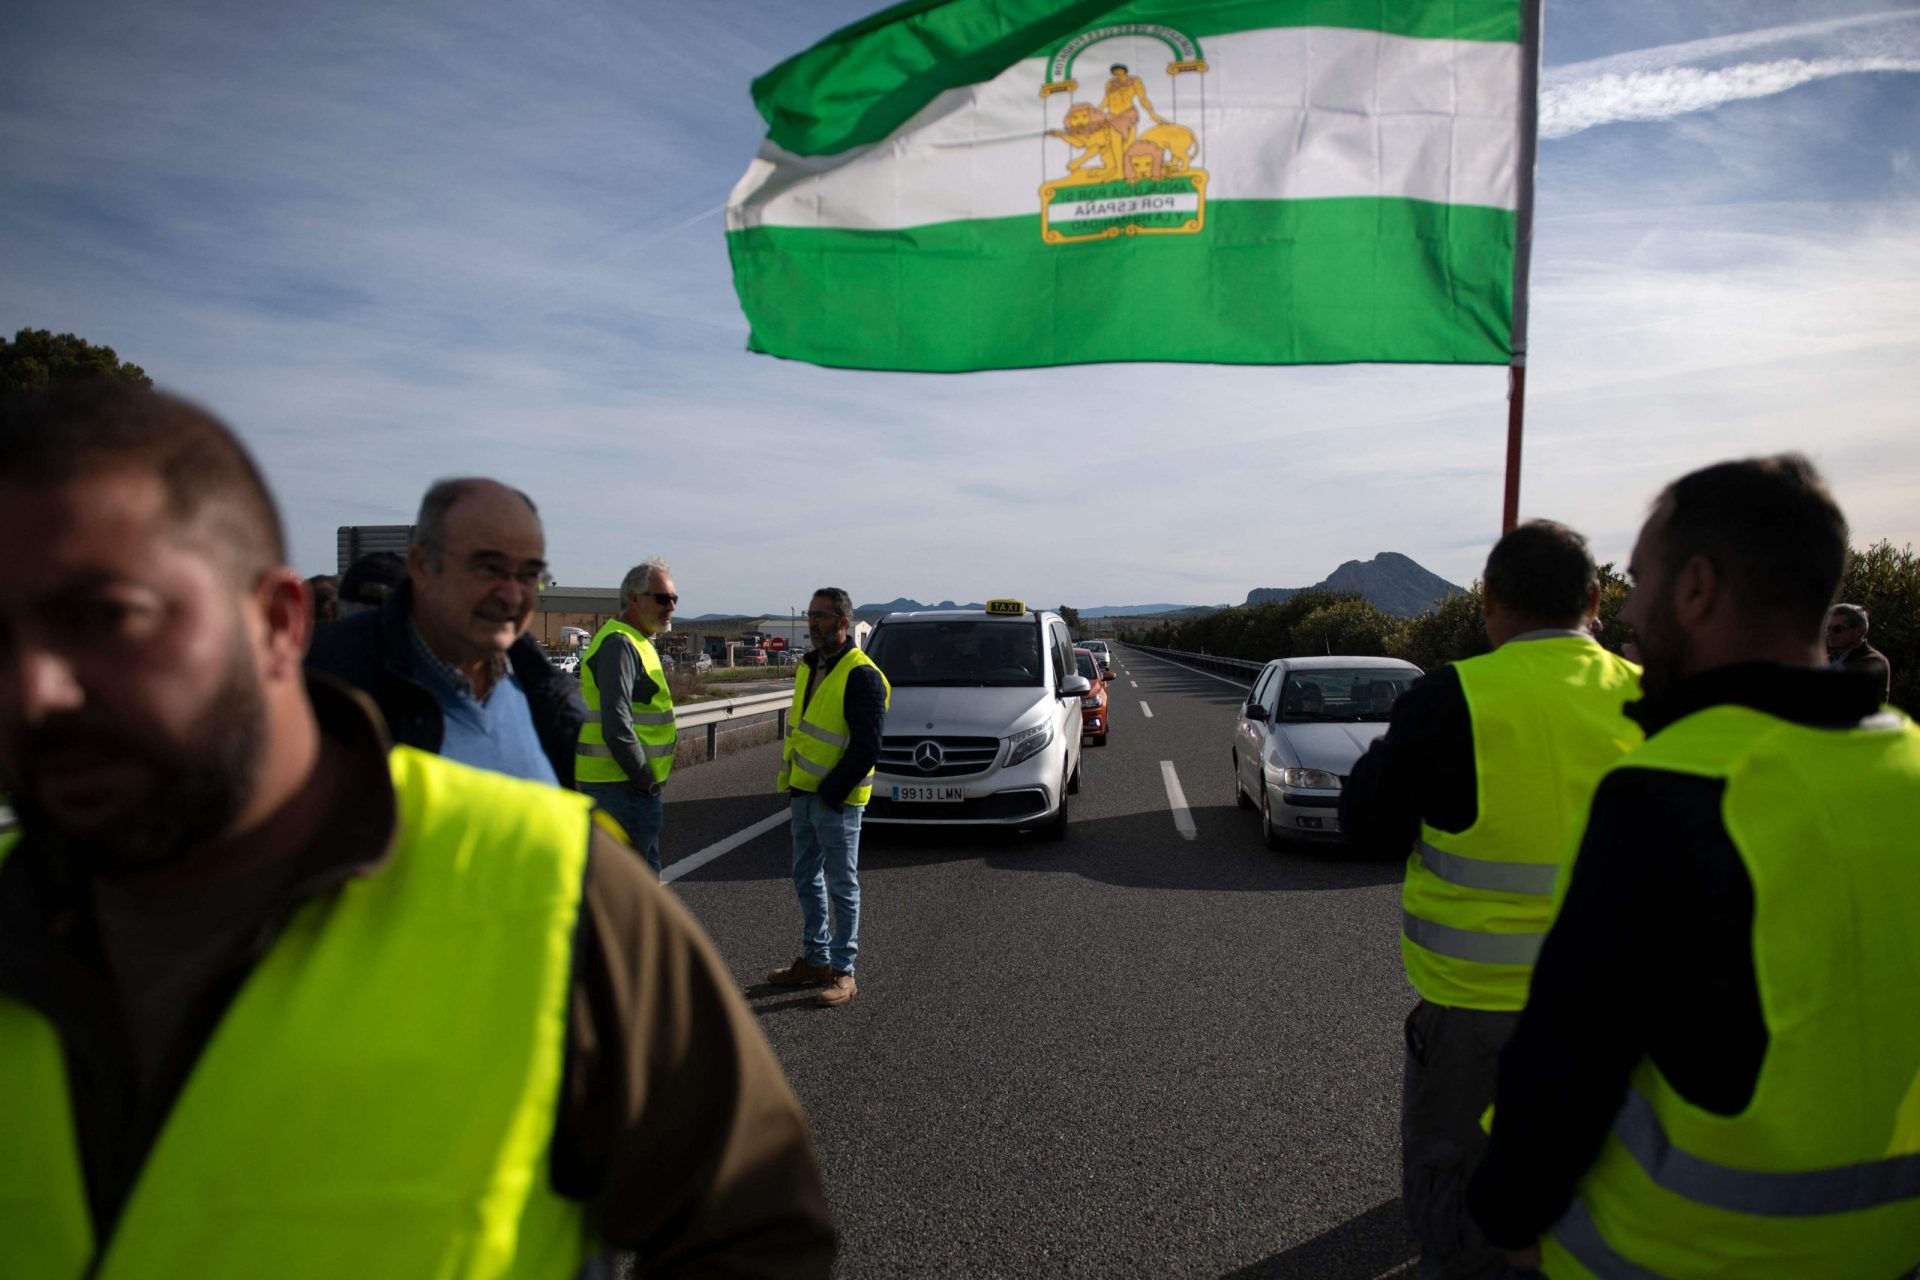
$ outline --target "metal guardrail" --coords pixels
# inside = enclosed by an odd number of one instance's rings
[[[4,834],[13,829],[17,824],[17,819],[12,810],[5,806],[0,806],[0,834]]]
[[[705,758],[710,761],[717,758],[719,733],[722,726],[777,712],[778,738],[785,739],[788,715],[793,695],[791,687],[771,692],[751,694],[729,699],[691,704],[675,711],[676,726],[683,735],[689,730],[705,729],[706,747]]]
[[[1119,641],[1132,648],[1236,679],[1243,679],[1250,685],[1267,664],[1223,656],[1166,649]]]

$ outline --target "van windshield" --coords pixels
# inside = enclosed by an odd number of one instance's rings
[[[939,621],[918,621],[883,624],[873,635],[868,656],[879,666],[892,686],[1040,687],[1044,671],[1038,620],[1005,621],[963,619]]]

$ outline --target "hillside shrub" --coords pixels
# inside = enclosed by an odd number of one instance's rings
[[[1885,654],[1891,668],[1892,684],[1890,702],[1911,714],[1920,714],[1920,561],[1911,546],[1896,549],[1885,540],[1851,553],[1838,599],[1862,605],[1869,613],[1868,642]]]

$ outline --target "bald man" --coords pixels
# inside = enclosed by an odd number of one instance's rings
[[[346,619],[316,637],[308,666],[344,679],[374,697],[396,741],[509,776],[573,788],[575,745],[586,714],[575,680],[554,669],[525,630],[547,577],[543,529],[533,502],[522,492],[487,478],[455,478],[436,482],[423,498],[408,555],[408,581],[390,594],[381,608]]]

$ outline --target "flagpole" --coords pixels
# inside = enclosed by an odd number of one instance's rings
[[[1528,297],[1533,227],[1535,172],[1537,162],[1539,77],[1542,54],[1543,0],[1523,0],[1519,121],[1519,163],[1517,167],[1516,221],[1507,449],[1502,532],[1511,532],[1518,524],[1529,303]]]
[[[1516,354],[1510,367],[1509,405],[1502,533],[1512,532],[1518,522],[1524,408],[1525,367],[1523,354]]]

